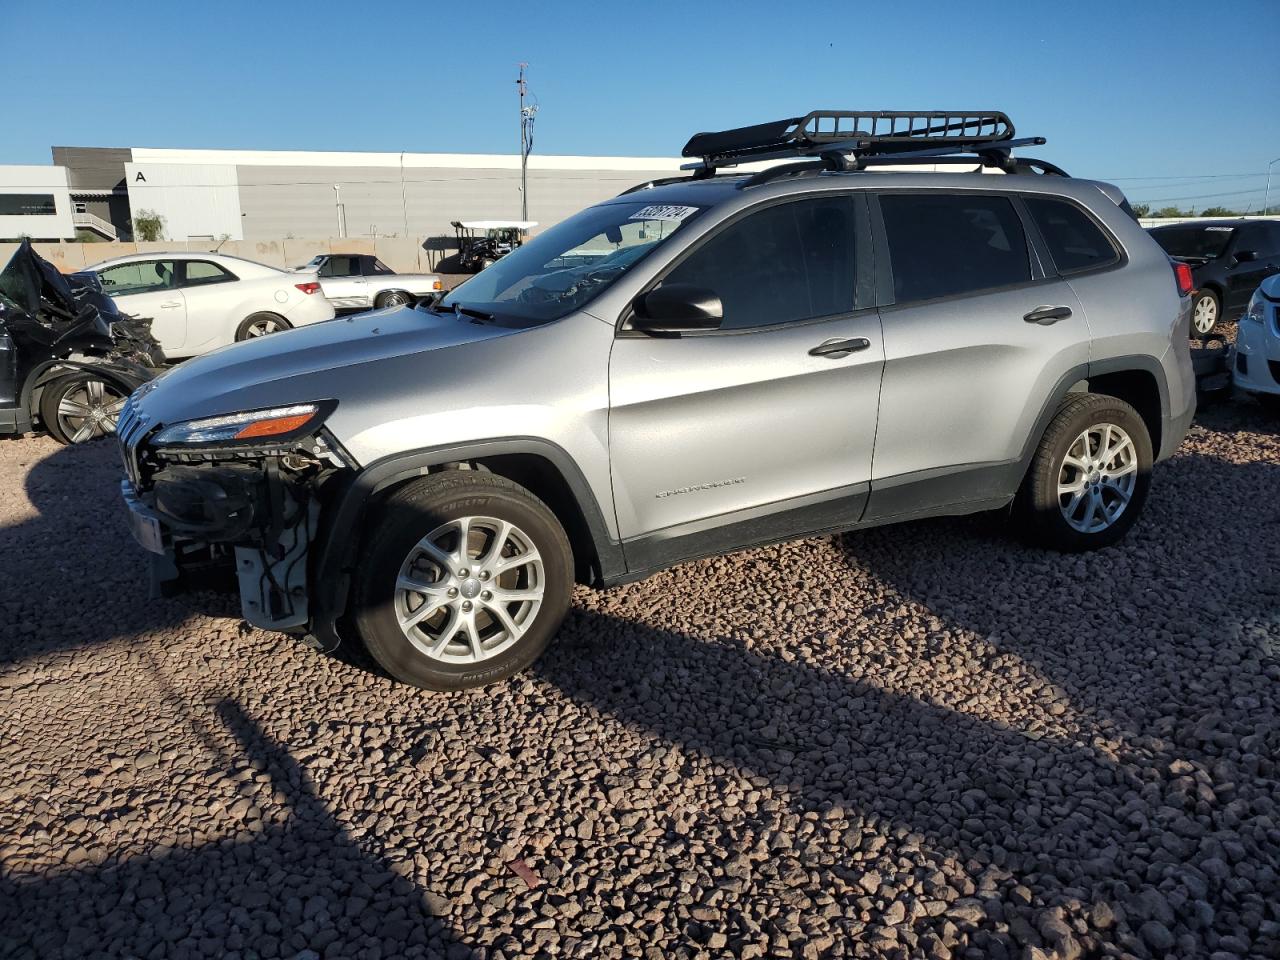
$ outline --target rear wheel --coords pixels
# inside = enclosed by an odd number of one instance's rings
[[[63,444],[77,444],[115,433],[119,415],[127,398],[125,390],[89,371],[81,371],[58,378],[44,387],[40,401],[40,415],[45,428],[54,439]]]
[[[291,324],[280,315],[268,312],[259,312],[248,316],[238,327],[235,336],[237,342],[268,335],[280,331],[291,329]]]
[[[1034,456],[1014,510],[1030,536],[1044,546],[1063,551],[1084,551],[1108,546],[1120,540],[1136,522],[1146,501],[1153,458],[1150,436],[1144,422],[1131,404],[1107,395],[1087,394],[1070,398],[1052,419]]]
[[[365,551],[355,613],[358,631],[372,657],[394,678],[427,689],[449,691],[489,684],[523,670],[540,655],[567,613],[573,581],[572,552],[563,529],[546,505],[521,487],[505,479],[476,471],[447,471],[419,480],[395,492],[384,504]]]
[[[1192,328],[1195,335],[1202,338],[1213,332],[1219,321],[1221,310],[1221,305],[1218,297],[1212,290],[1202,290],[1197,293],[1193,306],[1192,317]]]
[[[402,291],[387,291],[380,295],[375,301],[375,307],[382,308],[407,305],[411,303],[413,298],[406,292]]]

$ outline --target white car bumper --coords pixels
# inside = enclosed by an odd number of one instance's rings
[[[1236,349],[1233,364],[1233,383],[1246,392],[1280,394],[1280,306],[1267,304],[1261,323],[1244,318],[1237,323]]]

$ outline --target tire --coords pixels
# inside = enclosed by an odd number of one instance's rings
[[[1221,320],[1221,301],[1218,295],[1212,290],[1202,290],[1197,293],[1192,307],[1191,328],[1191,336],[1203,339],[1213,332]]]
[[[241,322],[235,333],[235,341],[239,342],[285,330],[292,329],[292,325],[283,317],[275,313],[263,311],[252,314]]]
[[[72,445],[114,434],[120,412],[128,395],[124,388],[89,371],[80,371],[60,377],[44,386],[39,403],[40,418],[46,430],[59,443]]]
[[[1153,456],[1150,435],[1142,418],[1130,404],[1111,396],[1084,393],[1067,399],[1052,419],[1037,448],[1015,504],[1014,514],[1024,534],[1037,544],[1063,552],[1078,552],[1108,547],[1122,539],[1140,516],[1148,493]],[[1084,470],[1067,461],[1068,456],[1087,465]],[[1090,448],[1080,446],[1088,431]],[[1068,489],[1078,485],[1079,497]]]
[[[476,272],[480,272],[495,264],[497,260],[489,258],[484,258],[479,263]]]
[[[358,633],[370,655],[394,679],[429,690],[455,691],[500,681],[526,668],[541,654],[567,614],[574,579],[572,550],[562,526],[544,503],[516,483],[490,474],[468,470],[441,472],[416,481],[394,492],[382,505],[363,553],[353,615]],[[470,522],[466,566],[460,561],[457,547],[462,520]],[[505,589],[521,599],[495,604],[491,590]],[[499,554],[507,563],[506,571],[496,572],[489,568]],[[419,593],[403,586],[410,581],[431,591]],[[497,543],[503,524],[511,525],[502,543]],[[502,623],[494,610],[503,611],[508,622]],[[435,558],[457,564],[452,570]],[[422,546],[430,541],[434,555]]]
[[[382,308],[396,306],[411,305],[413,301],[413,297],[405,291],[386,291],[378,296],[375,300],[375,308]]]

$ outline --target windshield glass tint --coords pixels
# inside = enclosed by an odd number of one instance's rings
[[[1175,257],[1203,258],[1212,259],[1221,255],[1225,250],[1234,232],[1234,228],[1224,227],[1167,227],[1153,230],[1151,234],[1167,253]]]
[[[701,212],[701,207],[650,204],[639,201],[591,207],[529,241],[450,292],[441,302],[442,308],[460,307],[493,315],[499,322],[534,324],[557,319],[585,305]]]

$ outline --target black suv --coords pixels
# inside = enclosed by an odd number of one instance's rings
[[[1235,219],[1186,222],[1153,228],[1149,232],[1170,256],[1191,266],[1193,281],[1196,288],[1192,319],[1193,333],[1202,338],[1212,332],[1223,317],[1235,319],[1244,310],[1252,294],[1265,278],[1280,271],[1280,221]]]

